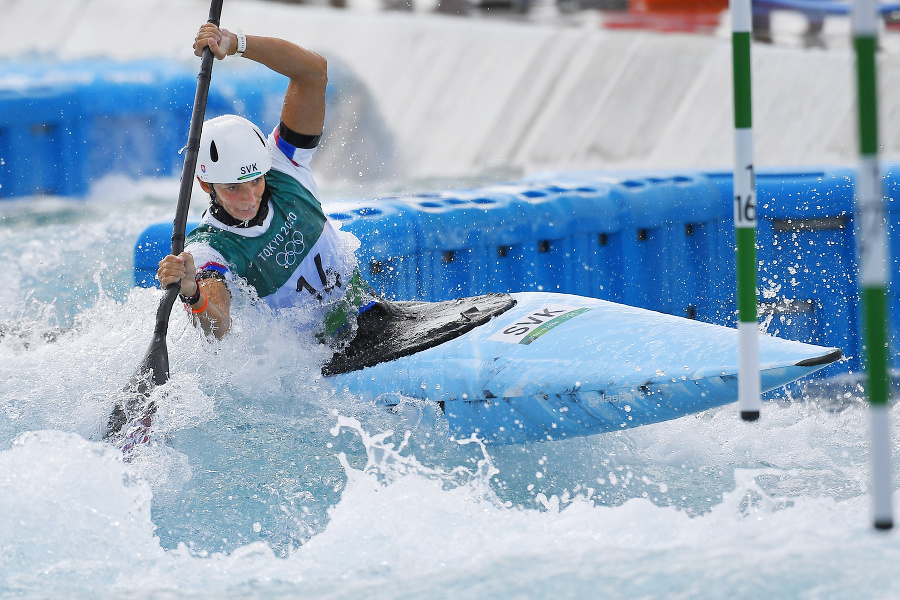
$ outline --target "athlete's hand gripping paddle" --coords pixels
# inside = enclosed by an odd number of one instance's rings
[[[169,363],[166,342],[167,329],[171,311],[180,291],[180,282],[176,281],[166,287],[164,295],[157,311],[155,328],[151,344],[140,366],[123,391],[124,397],[118,401],[109,418],[104,438],[120,447],[127,456],[136,445],[149,441],[151,421],[156,407],[149,395],[154,388],[167,382],[169,377]],[[206,108],[214,58],[208,45],[203,52],[189,131],[173,229],[171,254],[178,255],[183,251],[186,225],[202,129]],[[208,22],[219,25],[223,0],[212,0]]]

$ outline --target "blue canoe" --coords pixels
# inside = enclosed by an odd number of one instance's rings
[[[330,382],[379,405],[396,405],[403,397],[429,400],[440,404],[454,434],[465,438],[474,433],[490,443],[524,443],[589,435],[669,420],[734,402],[737,398],[738,330],[590,298],[552,293],[516,293],[514,306],[455,338],[403,357],[329,375]],[[759,334],[759,353],[762,391],[769,391],[801,378],[839,359],[842,351]],[[465,314],[468,299],[460,299],[458,313]]]

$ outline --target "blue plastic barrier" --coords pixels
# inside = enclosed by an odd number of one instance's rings
[[[824,374],[859,368],[859,361],[855,248],[853,238],[853,170],[837,167],[815,168],[804,167],[796,169],[761,168],[756,174],[758,223],[757,236],[757,258],[760,264],[758,279],[760,317],[770,333],[791,339],[841,348],[847,358],[845,363],[825,368]],[[732,173],[727,170],[708,173],[719,189],[722,215],[728,215],[726,223],[731,227],[730,244],[733,250]],[[734,279],[724,291],[734,296]],[[719,296],[718,302],[725,303],[728,299]]]
[[[36,195],[74,195],[86,192],[85,172],[85,158],[78,143],[79,123],[72,117],[79,112],[80,99],[71,88],[32,88],[25,91],[0,91],[0,198]]]
[[[194,78],[180,64],[156,60],[122,63],[106,60],[84,60],[67,64],[49,63],[8,65],[0,69],[0,87],[16,88],[0,94],[0,130],[9,131],[20,130],[0,148],[5,163],[29,162],[34,173],[40,173],[43,180],[38,184],[30,182],[0,190],[0,196],[5,197],[42,193],[65,195],[83,195],[91,181],[110,173],[143,176],[171,174],[179,163],[178,151],[183,145],[193,96]],[[0,167],[6,178],[14,171]],[[31,123],[24,129],[22,123]]]
[[[624,303],[625,291],[625,258],[623,249],[627,216],[626,198],[619,187],[595,172],[553,172],[534,175],[523,181],[539,190],[556,192],[555,201],[575,217],[570,220],[571,229],[565,234],[570,237],[572,251],[565,261],[571,280],[564,291]],[[584,271],[589,275],[585,282]]]
[[[118,63],[107,59],[91,59],[69,63],[25,61],[0,65],[0,198],[46,194],[70,196],[86,195],[91,182],[112,173],[135,177],[176,175],[184,163],[179,151],[185,146],[196,85],[196,70],[190,65],[158,59]],[[242,113],[269,132],[278,124],[287,78],[250,62],[240,68],[220,64],[210,88],[207,117],[228,113]],[[328,86],[325,100],[332,106],[336,101],[336,84]],[[335,70],[332,79],[339,82],[346,76]]]
[[[184,162],[178,151],[185,145],[196,81],[182,65],[158,61],[144,61],[124,64],[107,61],[92,61],[81,66],[95,78],[90,84],[79,87],[78,92],[81,99],[81,120],[89,166],[87,175],[90,182],[110,173],[123,174],[134,177],[168,175],[177,173]]]
[[[427,300],[443,300],[493,291],[518,291],[522,281],[526,279],[535,261],[535,249],[531,248],[531,219],[524,204],[511,195],[497,192],[490,193],[483,190],[462,190],[459,191],[397,199],[415,216],[419,257],[418,265],[420,298]]]
[[[549,189],[557,193],[556,201],[568,213],[573,216],[567,233],[568,241],[564,262],[567,267],[567,292],[615,301],[621,298],[623,287],[623,274],[625,269],[622,247],[622,242],[627,209],[622,194],[611,184],[600,182],[586,182],[579,184],[554,183]]]
[[[514,199],[514,205],[522,213],[529,216],[530,228],[514,257],[514,279],[506,291],[546,291],[559,292],[569,289],[570,283],[567,274],[567,255],[571,254],[566,239],[566,233],[571,227],[574,216],[569,213],[557,201],[557,194],[551,190],[530,185],[514,184],[487,187],[482,192],[495,195],[507,195]],[[498,243],[498,263],[504,253],[502,244]]]
[[[624,264],[629,265],[625,270],[621,302],[676,315],[714,320],[708,312],[712,310],[706,301],[711,287],[719,284],[719,253],[715,242],[719,228],[718,191],[709,179],[699,173],[675,174],[663,171],[619,174],[601,173],[594,175],[597,180],[614,183],[624,199],[626,235],[622,239]]]
[[[416,223],[408,208],[387,198],[378,200],[334,201],[323,204],[323,208],[329,218],[340,223],[343,230],[351,232],[359,238],[361,247],[357,254],[362,275],[376,292],[389,299],[406,300],[419,297],[417,270],[417,250]]]
[[[770,333],[823,345],[837,345],[852,360],[858,359],[859,349],[853,341],[858,330],[856,263],[853,236],[853,172],[849,169],[825,169],[820,172],[796,173],[764,172],[757,176],[759,216],[758,240],[761,264],[759,273],[760,305],[766,315],[771,317]]]
[[[713,322],[720,318],[718,305],[708,300],[710,289],[719,285],[721,253],[718,243],[721,227],[717,186],[703,174],[665,171],[635,171],[629,172],[575,171],[577,172],[539,174],[528,179],[531,183],[560,182],[570,185],[577,184],[588,190],[591,186],[612,186],[599,195],[606,198],[600,204],[606,228],[615,231],[598,234],[598,239],[608,263],[617,266],[613,269],[597,269],[604,277],[593,284],[594,296],[665,312]]]
[[[662,194],[672,199],[667,215],[646,204],[643,208],[658,219],[658,226],[664,235],[666,261],[664,267],[669,291],[669,298],[660,300],[656,309],[672,314],[714,322],[720,318],[718,305],[709,301],[721,285],[724,275],[721,269],[723,261],[716,242],[721,233],[719,213],[718,191],[709,179],[698,173],[675,174],[663,172],[646,178],[662,189]]]
[[[520,269],[521,280],[516,284],[516,289],[571,293],[616,300],[621,292],[621,233],[624,210],[621,197],[615,193],[614,186],[598,182],[580,184],[576,181],[549,179],[545,181],[494,186],[486,189],[510,194],[527,207],[532,220],[531,242],[528,246],[527,269]]]

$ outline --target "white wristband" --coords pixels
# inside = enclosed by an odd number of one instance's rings
[[[238,44],[237,49],[234,56],[240,58],[243,54],[246,49],[247,41],[246,37],[242,30],[238,29],[236,33]]]

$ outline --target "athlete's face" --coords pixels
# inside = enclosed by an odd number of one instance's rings
[[[250,220],[257,214],[265,188],[265,179],[263,175],[252,181],[239,183],[219,184],[213,184],[219,204],[232,216],[241,221]]]

